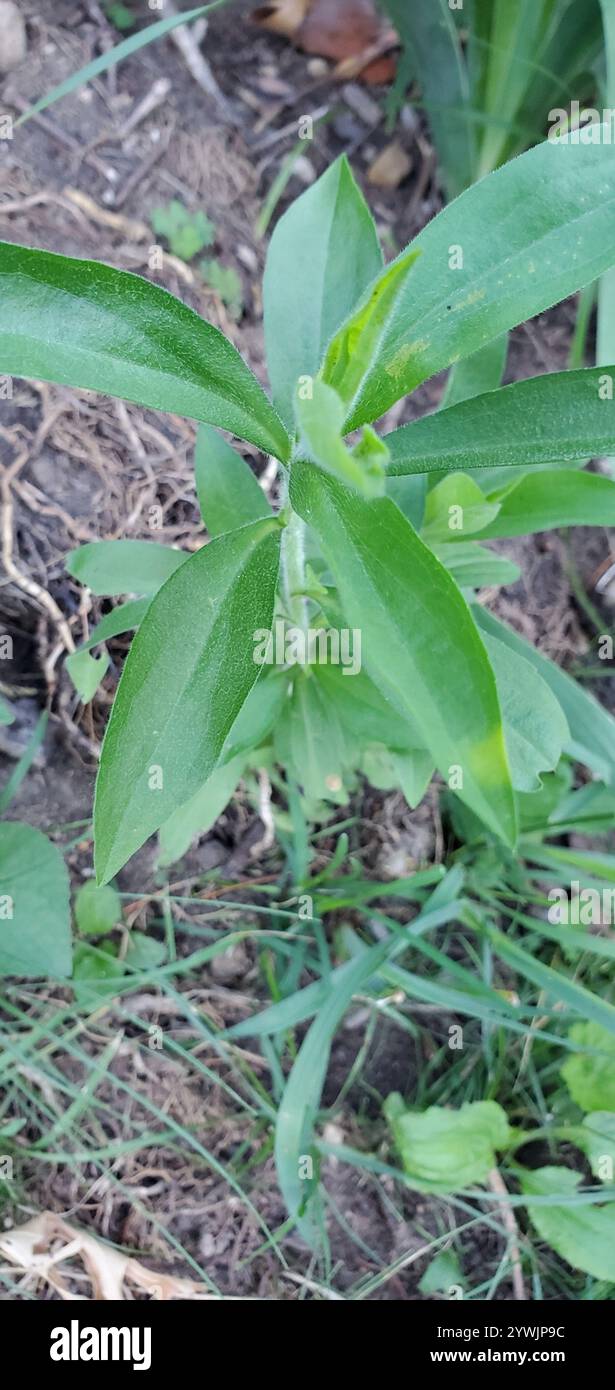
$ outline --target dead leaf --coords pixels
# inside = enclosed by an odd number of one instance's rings
[[[409,154],[398,141],[392,141],[379,154],[370,167],[367,176],[368,182],[374,186],[386,189],[396,189],[408,175],[412,168],[412,160]]]
[[[66,1301],[82,1300],[84,1296],[71,1290],[66,1281],[75,1275],[68,1262],[79,1258],[91,1283],[90,1301],[127,1301],[126,1283],[130,1283],[156,1300],[189,1299],[200,1300],[213,1297],[203,1284],[150,1270],[138,1261],[69,1223],[48,1210],[23,1225],[0,1235],[0,1253],[23,1273],[48,1284]]]
[[[370,81],[387,81],[395,75],[396,63],[388,51],[398,46],[396,32],[383,22],[372,0],[273,0],[269,5],[260,6],[251,16],[260,26],[283,35],[305,52],[333,60],[338,64],[333,75],[345,79],[360,75]]]

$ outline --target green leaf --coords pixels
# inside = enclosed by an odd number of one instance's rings
[[[498,638],[510,648],[530,662],[550,687],[566,717],[570,732],[570,740],[566,742],[565,749],[569,755],[591,767],[611,786],[615,786],[615,720],[581,685],[479,605],[474,605],[473,610],[475,618],[481,630]]]
[[[275,670],[272,672],[261,676],[251,690],[227,737],[221,756],[221,763],[227,762],[241,754],[250,753],[259,748],[274,728],[287,700],[288,692],[288,675],[283,671]]]
[[[568,526],[611,526],[615,524],[615,482],[599,474],[573,470],[561,470],[554,475],[551,471],[531,474],[513,483],[508,490],[491,494],[490,500],[500,503],[497,514],[480,534],[479,539],[523,535]]]
[[[156,235],[163,235],[168,242],[172,253],[185,261],[189,261],[203,249],[211,244],[215,237],[215,227],[200,209],[192,213],[177,199],[171,199],[167,205],[152,209],[151,225]]]
[[[391,454],[390,475],[447,470],[455,471],[506,466],[534,465],[567,460],[585,460],[615,447],[615,400],[604,396],[615,381],[615,366],[549,374],[523,380],[462,402],[449,408],[421,418],[385,436]]]
[[[153,541],[125,540],[89,542],[68,554],[65,565],[68,572],[98,595],[111,596],[127,593],[153,594],[190,557],[187,553]]]
[[[285,430],[255,377],[225,336],[164,289],[133,274],[92,261],[79,260],[0,242],[0,290],[3,312],[0,334],[0,372],[95,390],[159,410],[168,411],[224,428],[284,460],[288,456],[289,444]]]
[[[8,726],[14,722],[15,716],[10,704],[0,695],[0,725]]]
[[[431,1260],[418,1284],[419,1291],[425,1295],[441,1292],[446,1293],[456,1287],[464,1287],[464,1281],[458,1258],[455,1252],[451,1250],[445,1250],[440,1252]]]
[[[321,467],[366,497],[381,496],[385,489],[385,465],[388,460],[388,451],[373,431],[354,449],[348,448],[342,438],[345,414],[344,406],[336,391],[319,379],[312,379],[309,384],[309,392],[302,386],[295,400],[298,422],[304,451]]]
[[[276,728],[275,747],[278,760],[293,768],[295,777],[307,796],[317,800],[323,798],[342,803],[346,800],[343,790],[344,776],[351,763],[342,725],[333,706],[328,703],[325,693],[315,674],[300,672],[296,679],[288,713]]]
[[[615,1282],[615,1202],[595,1206],[574,1204],[574,1198],[581,1176],[567,1167],[548,1166],[533,1171],[519,1170],[519,1178],[522,1191],[527,1196],[546,1197],[561,1196],[562,1204],[540,1206],[528,1203],[528,1212],[531,1222],[543,1240],[574,1268],[611,1283]]]
[[[580,1047],[595,1050],[594,1052],[577,1052],[568,1058],[561,1069],[563,1078],[574,1101],[585,1111],[615,1111],[615,1036],[595,1022],[584,1021],[573,1024],[569,1034],[570,1040]],[[594,1055],[598,1051],[603,1055]]]
[[[460,587],[467,588],[514,584],[522,576],[518,566],[506,556],[496,553],[488,547],[470,542],[450,542],[434,546],[434,553],[452,576]]]
[[[476,130],[471,118],[471,96],[469,78],[454,14],[446,0],[386,0],[385,7],[417,67],[425,107],[429,113],[430,127],[436,145],[448,199],[455,197],[474,180],[476,160]]]
[[[56,847],[38,830],[20,823],[5,823],[0,826],[0,975],[12,975],[24,977],[65,977],[71,974],[71,944],[68,873],[62,856]]]
[[[118,994],[118,983],[126,973],[124,964],[117,959],[111,943],[106,943],[108,950],[103,946],[97,948],[85,942],[77,942],[75,947],[73,971],[73,988],[77,1000],[92,1006],[102,997]]]
[[[326,997],[302,1044],[284,1090],[277,1116],[275,1142],[275,1158],[279,1184],[290,1216],[310,1245],[318,1245],[318,1233],[311,1208],[318,1195],[318,1182],[302,1174],[301,1159],[310,1156],[316,1165],[317,1159],[313,1154],[314,1128],[334,1034],[355,993],[369,980],[392,949],[389,941],[367,949],[358,959],[346,964],[343,979],[338,980],[335,990],[327,988]]]
[[[499,506],[497,502],[489,502],[475,480],[462,473],[451,473],[435,485],[427,495],[422,532],[422,536],[430,545],[462,539],[477,532],[482,531],[497,517]]]
[[[485,646],[495,674],[497,690],[504,720],[505,738],[511,770],[513,786],[524,793],[537,790],[541,784],[540,774],[555,769],[561,756],[563,745],[569,736],[568,726],[560,705],[547,684],[530,663],[493,636],[485,635]]]
[[[80,932],[84,935],[102,935],[111,931],[122,919],[121,899],[115,888],[110,885],[100,887],[92,880],[88,880],[81,886],[76,895],[74,905],[75,921]]]
[[[296,200],[278,222],[269,245],[263,288],[266,351],[269,376],[277,408],[288,427],[293,425],[295,387],[300,376],[315,376],[321,364],[327,343],[353,309],[361,293],[382,270],[382,254],[369,210],[344,155],[314,184]]]
[[[575,1140],[588,1158],[593,1176],[603,1181],[612,1182],[615,1162],[615,1113],[603,1110],[590,1113],[584,1117],[579,1133],[579,1138]]]
[[[86,704],[92,700],[110,664],[110,659],[107,653],[102,653],[97,657],[92,657],[87,650],[79,650],[66,657],[65,665],[69,675],[82,702]]]
[[[411,248],[385,268],[375,284],[334,337],[328,347],[323,368],[323,379],[337,391],[344,404],[346,413],[384,339],[400,293],[415,265],[419,252]]]
[[[222,438],[217,431],[206,425],[201,425],[197,432],[195,452],[195,480],[201,515],[211,536],[219,535],[271,514],[271,505],[246,460]]]
[[[209,289],[213,290],[223,302],[231,316],[236,319],[240,319],[243,308],[243,288],[241,279],[236,270],[231,266],[225,266],[216,258],[202,260],[199,264],[199,269]]]
[[[495,1101],[466,1102],[458,1111],[434,1105],[423,1112],[408,1110],[400,1094],[392,1093],[385,1102],[384,1111],[406,1174],[419,1190],[443,1193],[458,1191],[485,1182],[497,1162],[496,1150],[505,1148],[510,1143],[510,1130],[505,1113]]]
[[[609,1034],[615,1035],[615,1006],[567,976],[561,969],[554,969],[535,957],[516,942],[485,922],[484,928],[498,957],[545,993],[548,998],[565,1005],[575,1013],[596,1023],[604,1025]]]
[[[138,628],[148,608],[150,598],[130,600],[117,606],[104,616],[92,631],[89,638],[79,646],[79,651],[88,651],[97,645],[116,636]]]
[[[515,840],[515,810],[494,675],[467,606],[456,585],[389,498],[366,502],[305,463],[294,465],[291,474],[291,499],[294,507],[317,534],[336,583],[348,624],[363,631],[363,659],[375,682],[412,725],[417,727],[439,770],[448,779],[452,768],[461,769],[460,797],[509,844]]]
[[[497,389],[501,384],[508,352],[508,334],[503,334],[500,338],[494,339],[468,357],[459,360],[451,369],[439,408],[448,409],[462,401]]]
[[[97,784],[94,816],[97,876],[102,883],[112,877],[138,847],[199,789],[216,766],[229,731],[259,673],[253,658],[255,630],[271,626],[279,559],[280,526],[274,519],[258,521],[211,542],[186,561],[165,584],[153,600],[133,642],[119,686],[103,746]]]
[[[347,429],[378,419],[395,401],[444,368],[582,287],[609,266],[615,257],[610,232],[615,191],[615,172],[610,145],[545,142],[474,185],[433,219],[412,243],[409,251],[420,253],[410,276],[401,281],[397,298],[349,408]]]
[[[203,785],[185,805],[178,808],[162,826],[159,833],[161,851],[158,862],[161,867],[165,867],[181,858],[188,850],[195,836],[205,834],[215,823],[231,799],[241,777],[245,764],[245,758],[240,756],[215,768]]]

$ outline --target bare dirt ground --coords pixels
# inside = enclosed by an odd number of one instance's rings
[[[257,219],[285,157],[295,144],[298,116],[323,113],[273,216],[342,150],[347,150],[390,251],[403,246],[441,206],[435,158],[424,119],[407,105],[396,136],[408,156],[408,172],[399,186],[388,190],[367,183],[367,173],[389,139],[381,112],[385,89],[332,81],[330,67],[249,24],[244,4],[212,17],[203,50],[231,110],[231,120],[195,82],[169,39],[151,46],[17,130],[13,141],[0,144],[0,237],[149,274],[152,210],[176,196],[191,210],[203,209],[216,227],[215,254],[241,277],[244,308],[236,321],[195,270],[167,255],[154,277],[230,335],[261,380],[264,376],[260,283],[267,240],[257,233]],[[185,421],[62,387],[16,381],[12,399],[0,401],[0,449],[5,503],[9,503],[0,594],[3,627],[15,637],[15,661],[2,680],[18,698],[19,722],[3,734],[0,768],[7,775],[42,705],[51,709],[47,743],[9,813],[49,831],[89,818],[97,752],[128,642],[120,637],[110,644],[112,664],[93,706],[82,708],[62,667],[65,651],[85,638],[106,607],[103,600],[84,596],[64,570],[64,556],[76,545],[96,538],[148,538],[150,507],[160,504],[165,524],[155,537],[194,550],[203,539],[192,477],[193,426]],[[293,1237],[285,1241],[289,1274],[263,1245],[262,1232],[219,1177],[170,1148],[124,1155],[114,1168],[129,1196],[122,1197],[92,1169],[34,1165],[24,1177],[25,1211],[49,1206],[167,1269],[190,1272],[157,1223],[209,1270],[224,1292],[280,1299],[298,1297],[292,1271],[305,1270],[306,1253]],[[606,532],[579,532],[572,553],[556,534],[508,545],[521,559],[523,579],[497,599],[500,613],[564,665],[587,658],[591,634],[586,614],[572,596],[568,568],[573,561],[586,585],[610,550]],[[343,1287],[422,1244],[441,1219],[427,1201],[408,1196],[394,1210],[387,1185],[345,1170],[331,1173],[329,1186],[355,1240],[338,1227],[330,1255]],[[0,87],[1,108],[19,112],[119,38],[98,4],[77,0],[26,0],[28,59]],[[185,1076],[171,1058],[153,1052],[144,1065],[128,1024],[112,1067],[183,1125],[203,1116],[202,1135],[219,1163],[244,1140],[252,1157],[258,1146],[222,1093],[198,1074]],[[396,798],[365,788],[355,849],[369,871],[395,853],[411,865],[444,852],[433,797],[413,814]],[[180,882],[216,866],[227,883],[277,872],[275,852],[260,862],[249,854],[263,827],[240,797],[176,871]],[[370,1046],[361,1080],[345,1097],[342,1128],[349,1143],[359,1122],[370,1124],[370,1097],[411,1088],[413,1071],[426,1059],[409,1053],[407,1036],[382,1024]],[[514,333],[507,372],[510,380],[565,366],[574,318],[572,301]],[[255,948],[247,949],[234,978],[222,984],[207,972],[187,984],[192,1002],[225,1023],[247,1012],[258,975]],[[259,1167],[253,1199],[272,1230],[283,1225],[284,1215],[270,1155]],[[333,1101],[359,1050],[363,1035],[347,1027],[334,1051],[325,1098]],[[467,1271],[496,1268],[505,1237],[486,1227],[467,1241]],[[152,854],[146,847],[121,876],[121,888],[145,894],[155,881]],[[420,1261],[391,1278],[376,1297],[415,1298]],[[394,413],[398,422],[435,404],[443,383],[436,379]],[[91,872],[91,845],[86,836],[68,855],[75,881]],[[108,1009],[90,1046],[111,1036],[117,1021]],[[132,1127],[148,1123],[136,1100],[126,1100]],[[79,1084],[80,1065],[67,1054],[62,1064]],[[34,585],[51,594],[53,608],[44,607]],[[266,461],[253,451],[253,465],[260,474]],[[143,18],[152,17],[143,3],[131,8]],[[333,846],[322,840],[323,862]]]

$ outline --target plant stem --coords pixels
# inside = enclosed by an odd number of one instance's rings
[[[306,623],[306,601],[302,593],[305,587],[305,524],[296,513],[292,511],[288,525],[283,532],[282,551],[282,561],[284,592],[288,613],[292,622],[303,629]]]

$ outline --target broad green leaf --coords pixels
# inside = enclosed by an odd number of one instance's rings
[[[345,773],[350,769],[352,762],[342,724],[334,707],[328,703],[323,688],[313,672],[300,672],[296,678],[288,712],[278,726],[275,735],[275,749],[279,761],[293,768],[296,779],[307,797],[315,799],[329,799],[342,804],[346,799],[343,789]]]
[[[509,844],[516,840],[515,809],[494,676],[470,612],[457,586],[388,497],[367,502],[304,462],[292,466],[291,499],[296,510],[316,532],[337,585],[347,622],[363,632],[363,658],[374,681],[418,730],[445,779],[454,778],[460,797]]]
[[[522,1191],[527,1197],[552,1197],[561,1195],[562,1204],[539,1206],[528,1202],[528,1214],[532,1224],[542,1238],[565,1260],[574,1268],[611,1283],[615,1283],[615,1202],[598,1205],[574,1205],[574,1197],[580,1181],[580,1175],[567,1167],[548,1166],[533,1171],[519,1170],[518,1174]]]
[[[345,675],[343,666],[324,663],[313,670],[313,676],[323,690],[328,705],[335,713],[344,730],[346,737],[354,741],[358,750],[367,744],[378,743],[386,745],[389,749],[403,753],[421,747],[421,740],[415,725],[409,723],[400,717],[397,709],[362,669]]]
[[[591,1050],[572,1054],[562,1066],[562,1076],[574,1101],[585,1111],[615,1111],[615,1039],[612,1033],[593,1021],[582,1021],[573,1025],[569,1034],[570,1040],[579,1046]]]
[[[71,944],[68,873],[61,853],[39,830],[20,823],[5,823],[0,826],[0,974],[27,977],[63,977],[71,974]]]
[[[382,255],[371,215],[344,156],[293,203],[276,225],[268,251],[263,288],[265,339],[269,378],[278,410],[288,427],[293,427],[295,389],[299,377],[317,375],[328,342],[352,310],[364,289],[382,270]]]
[[[581,685],[478,604],[472,608],[480,630],[496,637],[532,664],[553,692],[567,720],[571,739],[565,743],[565,751],[577,760],[585,763],[599,774],[610,786],[615,786],[615,719]]]
[[[275,726],[288,698],[289,679],[287,673],[274,670],[271,674],[261,676],[251,690],[240,712],[231,729],[223,748],[220,762],[224,763],[238,757],[239,754],[249,754],[258,748],[267,738]]]
[[[390,475],[439,470],[461,471],[491,467],[529,465],[566,460],[585,460],[615,447],[615,401],[604,394],[615,387],[615,366],[554,373],[520,381],[423,417],[385,436],[391,454]]]
[[[187,553],[153,541],[125,540],[89,542],[69,554],[64,565],[68,572],[98,595],[113,596],[126,593],[153,594],[189,557]]]
[[[485,646],[494,671],[500,704],[504,720],[504,729],[513,785],[518,791],[531,792],[540,787],[540,774],[555,769],[561,756],[563,744],[569,736],[568,726],[560,705],[549,687],[531,664],[497,638],[485,634]]]
[[[598,287],[597,319],[596,330],[596,360],[598,364],[615,361],[615,266],[611,266],[601,276]],[[615,106],[615,5],[614,0],[600,0],[604,32],[604,42],[606,66],[605,105],[611,109]],[[611,457],[609,461],[612,475],[615,475],[615,458]]]
[[[203,785],[185,805],[178,808],[162,826],[159,833],[161,851],[158,862],[161,867],[174,863],[186,853],[197,834],[204,834],[214,825],[233,795],[240,779],[245,765],[245,758],[240,756],[215,768]]]
[[[259,672],[253,659],[255,631],[271,626],[279,559],[280,526],[273,519],[258,521],[211,542],[187,560],[163,586],[151,604],[132,645],[119,686],[103,746],[97,783],[94,820],[98,881],[107,882],[139,846],[202,786],[216,766],[227,736]]]
[[[434,553],[461,588],[479,588],[487,586],[512,585],[522,576],[518,566],[506,556],[497,553],[485,546],[470,542],[451,542],[434,546]]]
[[[107,653],[102,653],[97,657],[92,657],[88,651],[80,650],[68,655],[64,663],[82,703],[87,704],[92,700],[110,664],[110,659]]]
[[[454,1288],[463,1288],[465,1283],[458,1257],[453,1250],[442,1250],[430,1262],[419,1282],[418,1287],[420,1292],[426,1295],[440,1292],[449,1293]]]
[[[271,507],[248,463],[222,437],[217,431],[206,425],[201,425],[197,433],[195,452],[195,481],[201,514],[210,535],[214,537],[271,514]]]
[[[615,1159],[615,1113],[603,1110],[593,1112],[585,1116],[581,1125],[577,1142],[588,1158],[593,1175],[602,1181],[613,1182]]]
[[[388,450],[373,432],[365,431],[361,442],[351,450],[342,439],[345,414],[344,406],[336,391],[319,379],[310,380],[309,390],[301,389],[296,398],[297,419],[304,451],[321,467],[366,497],[381,496],[385,489],[385,465],[388,461]]]
[[[97,645],[116,636],[138,628],[148,608],[150,598],[130,600],[117,606],[104,616],[92,631],[89,638],[81,644],[78,650],[87,652]]]
[[[486,1181],[490,1172],[497,1164],[496,1150],[505,1148],[510,1141],[510,1130],[504,1111],[495,1101],[482,1101],[466,1103],[456,1110],[433,1105],[423,1112],[408,1109],[399,1093],[391,1093],[385,1102],[384,1111],[406,1174],[419,1190],[443,1193],[455,1192]]]
[[[487,500],[483,492],[474,479],[462,473],[455,472],[447,475],[431,489],[427,496],[422,531],[423,538],[431,545],[465,538],[477,532],[482,532],[497,516],[500,504]]]
[[[122,920],[122,909],[121,900],[115,888],[111,885],[97,886],[93,880],[89,880],[80,887],[75,897],[74,906],[75,921],[80,932],[84,935],[102,935],[111,931]]]
[[[573,470],[561,470],[556,473],[544,472],[530,474],[514,483],[508,491],[491,494],[490,500],[499,503],[498,513],[480,534],[478,539],[524,535],[560,527],[575,526],[615,526],[615,482],[599,474]]]
[[[0,371],[96,391],[219,426],[286,460],[290,446],[284,427],[254,376],[225,336],[164,289],[133,274],[93,261],[80,260],[0,242],[0,287],[2,322],[0,329]]]
[[[610,232],[615,191],[615,169],[610,145],[547,141],[475,184],[434,218],[411,244],[410,251],[420,253],[410,275],[401,281],[397,298],[349,409],[347,429],[378,419],[394,402],[429,377],[572,293],[600,274],[615,258]],[[378,293],[378,282],[368,293]]]

